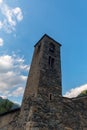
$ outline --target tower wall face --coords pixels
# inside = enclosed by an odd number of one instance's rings
[[[52,97],[56,97],[56,98],[60,96],[62,96],[61,79],[61,69],[60,52],[60,45],[56,43],[56,42],[49,38],[45,36],[35,47],[34,53],[31,65],[29,74],[26,87],[24,95],[24,98],[28,96],[38,97],[39,95],[39,93],[44,93],[44,96],[46,93],[48,98],[52,96]]]
[[[38,87],[38,95],[39,93],[39,92],[43,94],[40,95],[46,96],[47,94],[47,98],[59,98],[57,97],[62,96],[61,81],[61,69],[60,54],[60,45],[56,43],[50,39],[46,37],[46,39],[45,37],[42,41],[41,47],[42,45],[41,50],[42,53],[41,58],[39,63],[40,75]]]
[[[60,52],[60,44],[58,44],[53,40],[50,38],[46,36],[44,36],[35,46],[34,54],[33,57],[31,65],[29,74],[25,91],[23,99],[21,111],[20,115],[20,119],[22,116],[24,121],[21,122],[25,122],[27,119],[28,123],[26,125],[29,129],[30,130],[30,127],[38,127],[39,129],[45,127],[45,129],[49,127],[50,130],[51,124],[51,118],[53,118],[53,121],[54,125],[52,126],[57,127],[56,125],[58,121],[57,115],[59,115],[59,111],[61,111],[60,99],[62,95],[61,92],[61,71]],[[57,104],[58,106],[55,105]],[[53,113],[54,110],[54,115]],[[58,102],[59,100],[59,104]],[[49,123],[50,121],[50,125]]]

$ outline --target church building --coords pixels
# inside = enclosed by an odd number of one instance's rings
[[[87,97],[73,98],[67,98],[62,96],[62,85],[61,64],[61,44],[56,41],[52,38],[46,34],[35,44],[34,48],[34,52],[31,64],[24,94],[22,102],[21,108],[15,109],[9,112],[4,113],[0,115],[0,130],[87,130]]]

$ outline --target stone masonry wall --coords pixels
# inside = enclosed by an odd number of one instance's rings
[[[20,118],[19,120],[20,110],[13,112],[9,113],[5,115],[0,116],[0,130],[13,130],[11,129],[18,130],[31,130],[31,129],[30,125],[31,126],[36,129],[32,129],[33,130],[87,130],[87,97],[81,98],[77,98],[71,99],[62,97],[60,100],[54,102],[54,101],[50,103],[51,102],[42,102],[39,98],[37,102],[37,100],[33,100],[32,102],[33,106],[31,107],[28,116],[27,114],[28,118],[27,122],[25,119],[25,123],[20,121],[22,120]],[[57,109],[55,114],[55,107],[54,107],[57,103]],[[29,121],[31,120],[32,122]],[[20,124],[22,125],[19,125]]]
[[[18,118],[18,116],[20,111],[20,109],[11,112],[9,112],[5,114],[0,115],[0,130],[10,130],[10,129],[8,129],[10,125],[11,126],[12,123],[15,123],[15,125]],[[12,130],[12,129],[11,129]]]

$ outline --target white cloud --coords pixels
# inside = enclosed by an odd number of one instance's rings
[[[21,8],[18,7],[12,8],[6,4],[1,0],[0,1],[0,11],[3,17],[2,21],[1,19],[0,22],[0,29],[4,29],[7,33],[10,33],[15,30],[15,28],[18,22],[22,21],[23,20],[23,16]]]
[[[22,95],[23,93],[26,82],[27,76],[26,77],[27,73],[28,68],[29,70],[29,66],[23,63],[25,62],[24,59],[19,57],[15,55],[2,55],[4,56],[0,56],[0,96],[5,97],[17,97]],[[26,71],[26,75],[23,74],[22,72],[24,72],[25,73]],[[21,67],[22,65],[22,69]],[[23,87],[20,87],[21,86]]]
[[[83,90],[87,90],[87,84],[83,85],[79,87],[73,88],[69,91],[65,93],[67,94],[64,95],[64,97],[70,97],[68,98],[77,97]]]
[[[2,38],[0,38],[0,46],[3,46],[4,43]]]
[[[19,97],[20,94],[20,96],[23,95],[24,89],[24,87],[18,87],[16,90],[9,94],[9,98],[10,96],[13,97],[11,96],[18,97]]]
[[[19,7],[15,7],[17,8],[12,9],[12,11],[18,21],[21,21],[23,18],[22,12],[20,8]]]
[[[3,24],[0,20],[0,29],[2,29],[3,25]]]
[[[4,0],[0,0],[0,5],[3,1]]]

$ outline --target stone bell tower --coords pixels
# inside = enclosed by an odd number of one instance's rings
[[[57,42],[47,35],[45,34],[37,43],[34,47],[35,47],[34,53],[32,61],[28,78],[27,82],[23,99],[21,111],[21,116],[23,113],[23,119],[27,121],[26,126],[26,130],[34,130],[32,129],[39,130],[51,130],[51,128],[55,128],[55,130],[56,130],[58,118],[58,112],[61,108],[59,110],[59,105],[58,103],[62,95],[61,80],[61,68],[60,53],[60,49],[61,45]]]

